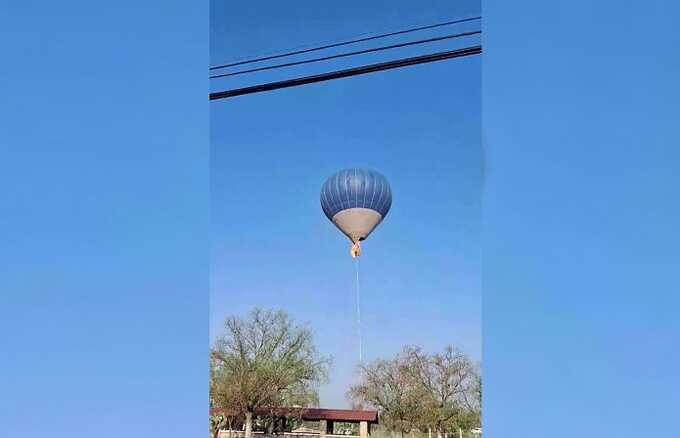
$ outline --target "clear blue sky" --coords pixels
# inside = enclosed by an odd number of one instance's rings
[[[96,436],[101,438],[192,437],[205,433],[207,405],[208,301],[209,228],[209,147],[206,67],[208,63],[208,3],[192,0],[98,3],[75,0],[60,2],[28,1],[4,2],[0,17],[3,68],[0,72],[0,198],[0,423],[3,436]],[[484,0],[483,123],[486,163],[483,212],[483,343],[485,386],[484,426],[487,437],[522,438],[680,436],[677,408],[680,404],[678,290],[680,199],[678,104],[680,99],[677,25],[680,7],[669,0],[638,2],[576,0],[567,2]],[[294,29],[295,37],[279,46],[325,39],[329,29],[357,24],[346,33],[361,33],[378,21],[387,28],[413,21],[430,22],[444,8],[458,3],[358,6],[317,2],[285,20],[283,10],[269,12],[270,27]],[[410,187],[394,169],[401,160],[392,153],[384,173],[400,176],[393,213],[366,245],[366,282],[378,283],[389,265],[402,261],[382,255],[400,243],[389,233],[404,232]],[[314,260],[332,265],[339,279],[350,269],[345,241],[315,216],[303,217],[299,203],[300,228],[319,238],[317,257],[299,258],[291,272],[313,271]],[[263,1],[249,9],[250,21],[233,19],[223,25],[237,30],[233,47],[243,56],[275,36],[249,24],[262,12]],[[360,113],[377,127],[371,140],[388,136],[383,122],[358,100],[342,116],[354,130]],[[347,109],[346,84],[307,98],[311,104],[332,100]],[[331,166],[320,162],[307,187],[316,210],[316,187]],[[443,92],[454,107],[459,94],[473,93],[452,80]],[[447,239],[462,246],[463,223],[456,217]],[[292,257],[283,246],[264,266]],[[307,114],[307,120],[323,122],[323,110]],[[345,10],[357,20],[329,20]],[[449,64],[456,73],[467,69],[460,59]],[[269,112],[243,100],[240,109]],[[330,136],[318,129],[315,136],[319,143]],[[435,171],[454,165],[434,161]],[[410,277],[417,268],[400,265]],[[389,95],[414,93],[407,87]],[[443,105],[440,99],[429,98],[429,105]],[[466,277],[451,272],[451,282]],[[270,171],[278,179],[285,168]],[[371,95],[387,92],[377,86]]]
[[[680,159],[678,114],[680,65],[677,3],[668,1],[626,2],[573,1],[569,2],[515,2],[484,0],[485,38],[483,101],[484,136],[489,158],[484,213],[484,286],[485,432],[490,437],[680,437],[677,414],[680,403],[680,338],[678,268],[680,208]]]
[[[206,93],[207,37],[207,4],[180,1],[95,3],[87,1],[29,2],[3,2],[0,21],[3,37],[0,44],[4,58],[0,79],[0,300],[0,437],[156,437],[191,437],[205,430],[207,406],[208,224],[208,110]],[[170,413],[180,411],[181,421],[168,421]]]
[[[481,208],[482,186],[481,112],[481,58],[471,57],[211,103],[211,233],[212,243],[210,325],[212,336],[220,332],[225,315],[246,313],[254,306],[282,308],[313,328],[320,351],[334,357],[330,383],[321,389],[322,406],[346,407],[345,393],[353,381],[357,357],[353,262],[348,253],[349,243],[325,218],[319,204],[319,190],[326,177],[343,167],[366,166],[380,170],[391,182],[394,195],[393,207],[385,221],[365,243],[362,261],[362,325],[366,359],[390,356],[407,344],[417,344],[433,352],[453,343],[479,361],[481,357]],[[223,5],[216,1],[212,13],[212,63],[371,32],[391,30],[479,14],[477,1],[455,6],[442,1],[424,9],[414,4],[398,4],[376,3],[361,8],[345,3],[314,9],[309,2],[281,5],[263,13],[258,4]],[[300,75],[461,46],[460,42],[423,47],[281,72],[253,75],[252,79],[213,81],[213,89]],[[389,40],[395,42],[480,28],[477,23]]]

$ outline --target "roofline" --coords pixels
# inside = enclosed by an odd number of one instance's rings
[[[355,422],[366,421],[370,423],[378,423],[378,412],[374,410],[327,409],[320,408],[284,408],[262,409],[257,410],[255,414],[264,415],[271,413],[282,416],[299,416],[304,420],[314,421],[319,420],[327,420],[339,422]],[[218,408],[213,408],[209,411],[211,415],[219,413],[227,413],[226,409]]]

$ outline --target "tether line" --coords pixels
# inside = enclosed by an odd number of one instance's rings
[[[359,361],[360,365],[363,365],[363,347],[362,343],[361,320],[361,311],[360,307],[361,303],[360,287],[359,264],[359,257],[356,257],[355,260],[356,282],[356,309],[357,323],[357,327],[359,346]]]

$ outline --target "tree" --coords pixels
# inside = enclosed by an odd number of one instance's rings
[[[236,383],[233,377],[225,367],[218,366],[218,362],[211,356],[210,363],[210,384],[209,388],[210,400],[210,408],[222,407],[223,411],[218,414],[211,416],[211,438],[217,438],[220,430],[226,427],[231,431],[236,422],[243,423],[243,419],[238,410],[236,398],[237,392],[235,388]]]
[[[223,429],[227,422],[225,415],[221,414],[210,415],[210,438],[217,438],[220,430]]]
[[[481,427],[482,392],[482,381],[480,368],[477,364],[475,368],[470,392],[464,394],[464,401],[466,408],[466,413],[464,422],[466,426],[465,429],[471,429]]]
[[[413,377],[426,395],[424,400],[426,413],[423,419],[440,435],[461,428],[469,429],[470,414],[475,411],[477,386],[479,381],[479,392],[481,396],[481,379],[472,361],[465,354],[448,345],[443,352],[432,355],[424,354],[420,348],[410,347],[405,350]]]
[[[262,412],[272,413],[278,407],[305,407],[318,404],[318,385],[326,379],[330,359],[321,356],[314,346],[312,333],[308,328],[299,326],[283,311],[254,309],[246,319],[232,316],[225,320],[226,333],[217,339],[211,351],[212,368],[211,399],[219,407],[244,417],[246,438],[252,437],[253,416]]]
[[[382,424],[389,432],[403,434],[408,433],[417,425],[419,420],[424,414],[423,394],[422,389],[413,378],[408,361],[409,357],[405,354],[401,354],[389,360],[378,359],[365,366],[361,366],[362,382],[350,388],[349,395],[356,403],[366,403],[380,410]]]
[[[440,437],[459,428],[467,430],[479,425],[481,398],[481,378],[475,365],[464,354],[449,346],[442,353],[426,354],[418,347],[405,347],[401,353],[389,360],[381,359],[361,368],[362,379],[361,383],[351,388],[349,394],[355,402],[364,402],[380,410],[382,423],[388,431],[402,435],[413,430],[429,431],[434,429]]]

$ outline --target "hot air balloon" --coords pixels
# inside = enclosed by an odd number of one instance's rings
[[[370,234],[382,221],[390,210],[392,199],[391,187],[385,177],[376,171],[357,168],[352,168],[339,171],[328,178],[322,187],[320,198],[322,208],[327,218],[342,232],[349,238],[352,243],[350,253],[354,259],[361,254],[360,242],[366,239]]]

